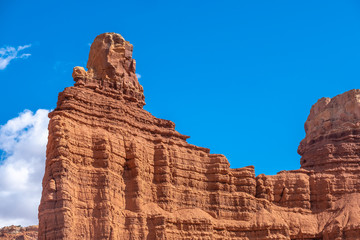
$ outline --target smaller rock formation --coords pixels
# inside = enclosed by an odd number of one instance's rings
[[[6,227],[0,228],[0,240],[37,240],[38,238],[38,226],[32,226],[24,227],[11,225]]]
[[[333,98],[322,98],[312,107],[305,125],[306,136],[301,142],[298,149],[298,153],[302,156],[301,161],[301,168],[315,170],[326,170],[341,168],[359,168],[360,150],[360,89],[346,92]]]

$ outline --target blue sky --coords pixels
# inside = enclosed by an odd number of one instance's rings
[[[74,66],[86,66],[90,44],[96,36],[104,32],[117,32],[134,45],[134,57],[137,62],[137,72],[141,75],[140,82],[144,87],[146,100],[145,109],[157,117],[172,120],[179,132],[192,136],[187,142],[212,149],[212,153],[223,153],[234,168],[255,164],[256,173],[276,174],[279,170],[299,169],[298,144],[304,136],[303,126],[312,105],[321,97],[331,97],[354,88],[359,88],[360,38],[360,4],[354,1],[67,1],[13,1],[0,2],[0,17],[1,27],[0,48],[4,51],[12,46],[17,54],[6,67],[0,70],[1,91],[0,98],[0,125],[5,125],[9,119],[17,118],[26,108],[35,113],[39,109],[55,109],[58,92],[73,84],[71,73]]]
[[[0,47],[32,45],[21,53],[32,54],[26,59],[13,59],[5,69],[0,70],[1,87],[0,102],[1,109],[0,124],[16,116],[25,109],[35,111],[40,108],[53,109],[56,105],[58,92],[73,84],[71,75],[73,66],[86,66],[89,45],[98,34],[110,31],[120,33],[134,45],[134,57],[137,61],[137,72],[141,75],[140,82],[144,86],[147,104],[145,108],[156,116],[174,121],[179,132],[190,135],[189,143],[211,148],[212,152],[225,154],[234,168],[254,164],[258,173],[274,174],[281,169],[295,169],[299,167],[299,158],[296,152],[298,143],[304,136],[303,125],[312,104],[324,96],[330,97],[359,86],[360,34],[360,5],[355,1],[237,1],[125,1],[102,2],[76,1],[40,1],[36,3],[28,1],[2,1],[0,5],[1,39]]]

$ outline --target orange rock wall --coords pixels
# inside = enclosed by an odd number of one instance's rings
[[[329,130],[321,130],[322,122],[333,121],[333,109],[327,114],[330,101],[324,106],[315,104],[306,124],[307,137],[300,143],[299,152],[302,156],[302,169],[294,171],[284,171],[274,176],[260,175],[256,178],[253,166],[233,170],[223,155],[209,153],[208,149],[186,143],[188,137],[177,132],[173,122],[156,118],[141,108],[145,104],[142,88],[135,75],[135,62],[132,58],[132,46],[118,34],[108,33],[98,36],[91,48],[87,71],[79,67],[74,68],[75,87],[66,88],[59,96],[57,107],[50,115],[49,136],[42,199],[39,208],[39,239],[227,239],[360,239],[359,200],[360,183],[357,153],[356,122],[349,137],[345,118],[338,128],[335,120],[331,128],[342,133],[331,137],[324,137]],[[336,149],[336,155],[329,157],[329,148]],[[353,101],[356,97],[348,97],[346,92],[346,101]],[[349,155],[353,146],[355,150]]]

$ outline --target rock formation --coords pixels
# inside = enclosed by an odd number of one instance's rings
[[[119,34],[107,33],[97,36],[91,47],[87,68],[75,67],[73,74],[76,86],[67,88],[59,94],[57,108],[50,113],[49,134],[42,198],[39,208],[39,240],[66,239],[307,239],[360,239],[360,101],[360,90],[353,90],[331,99],[320,99],[313,107],[305,124],[306,136],[297,150],[301,156],[301,169],[293,171],[283,171],[273,176],[260,175],[256,178],[253,166],[230,170],[228,160],[221,154],[210,154],[209,149],[195,146],[185,142],[188,137],[177,132],[173,122],[156,118],[142,108],[145,104],[143,90],[135,74],[136,65],[132,55],[132,45],[124,40]]]
[[[15,226],[13,225],[11,226],[0,228],[0,240],[37,240],[38,238],[38,226],[31,226],[27,227]]]

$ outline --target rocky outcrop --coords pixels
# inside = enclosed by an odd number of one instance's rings
[[[142,108],[145,103],[143,90],[136,77],[135,62],[132,58],[132,45],[116,33],[105,33],[97,37],[91,47],[87,69],[75,66],[73,74],[76,86],[67,88],[59,95],[57,107],[50,115],[49,134],[42,198],[39,208],[39,239],[282,239],[360,239],[359,205],[360,189],[358,146],[360,107],[357,103],[359,91],[354,90],[330,99],[322,99],[313,106],[305,127],[307,135],[298,148],[302,156],[301,169],[293,171],[283,171],[274,176],[260,175],[256,178],[253,166],[232,170],[225,156],[218,154],[210,154],[209,149],[195,146],[185,142],[188,137],[177,132],[173,122],[156,118]]]
[[[301,168],[320,171],[324,170],[337,169],[341,167],[348,169],[352,168],[357,169],[359,165],[360,149],[360,90],[352,90],[343,94],[337,96],[332,99],[328,98],[321,98],[311,109],[310,114],[305,124],[306,137],[301,141],[298,152],[302,157],[301,160]]]
[[[73,73],[73,77],[75,81],[75,86],[84,86],[95,89],[99,88],[110,93],[115,94],[118,99],[124,98],[128,103],[131,102],[140,107],[145,105],[143,90],[137,79],[135,72],[136,68],[136,61],[132,57],[133,46],[128,42],[119,34],[112,34],[106,33],[98,36],[94,41],[90,49],[89,59],[87,65],[88,71],[85,71],[83,67],[75,67]]]
[[[38,226],[31,226],[27,227],[15,226],[13,225],[11,226],[0,228],[0,240],[37,240],[38,238]]]

